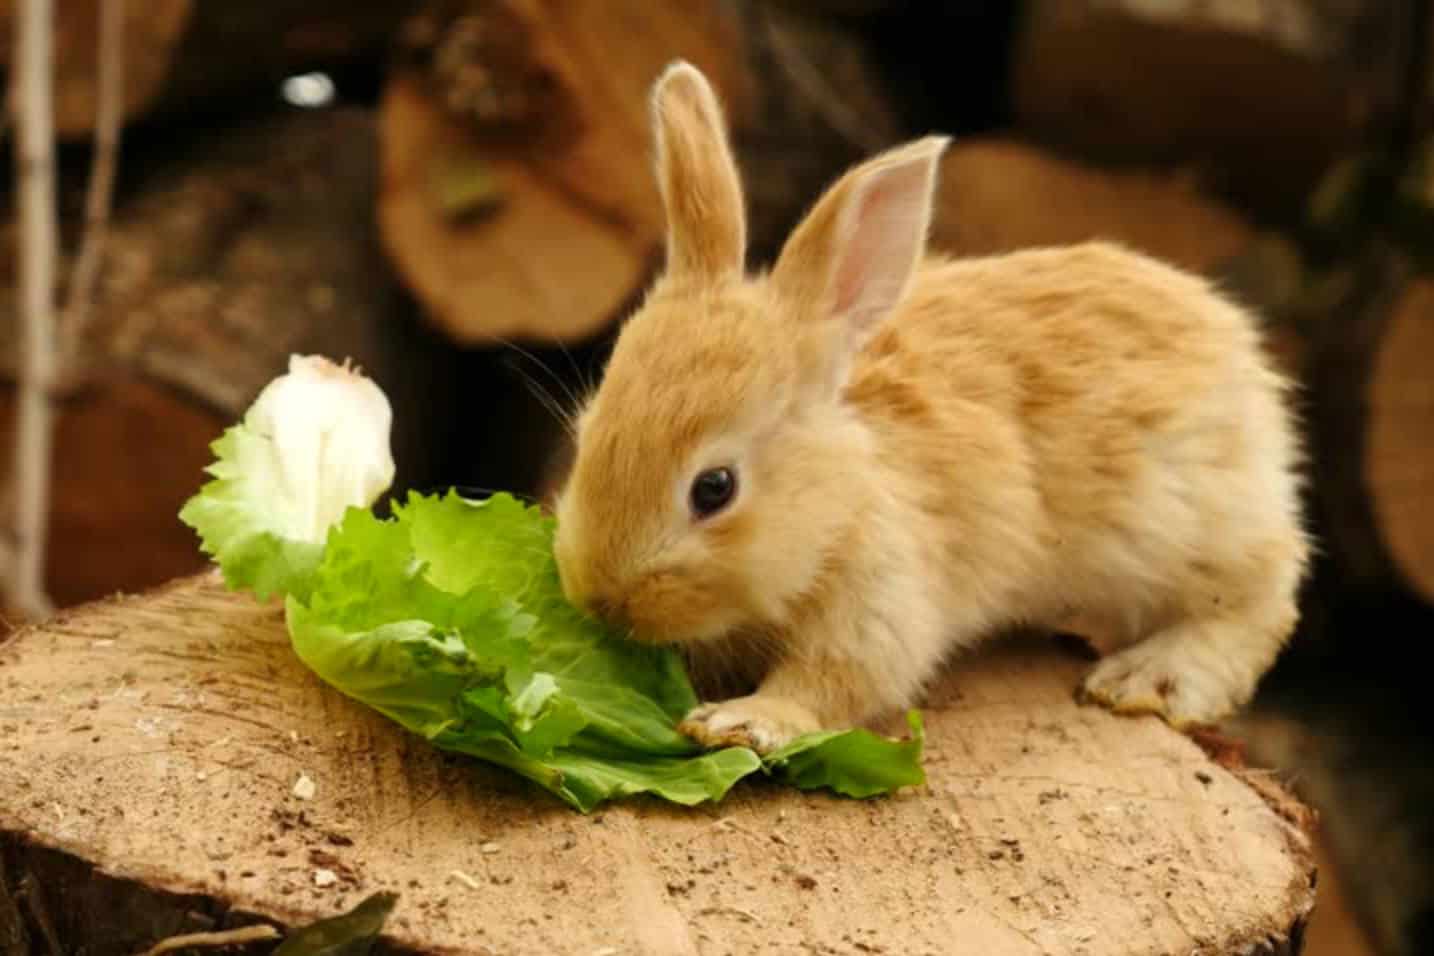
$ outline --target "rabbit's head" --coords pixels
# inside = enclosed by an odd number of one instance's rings
[[[681,61],[668,67],[652,91],[657,177],[669,225],[666,268],[620,334],[599,389],[577,419],[577,452],[567,484],[558,497],[556,556],[568,599],[647,641],[698,642],[741,629],[777,626],[815,590],[825,571],[840,561],[862,516],[858,494],[873,466],[870,436],[842,395],[855,354],[878,324],[901,302],[924,251],[937,164],[948,140],[932,136],[884,153],[844,174],[823,196],[788,240],[769,275],[746,275],[744,200],[718,100],[701,72]]]

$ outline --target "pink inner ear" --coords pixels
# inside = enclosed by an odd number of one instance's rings
[[[915,269],[924,244],[930,216],[931,162],[923,158],[872,171],[858,186],[841,231],[832,281],[834,313],[861,331],[875,324],[900,301]]]

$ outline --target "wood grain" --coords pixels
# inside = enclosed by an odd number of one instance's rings
[[[1371,392],[1367,398],[1369,432],[1366,470],[1369,489],[1381,530],[1400,568],[1426,600],[1434,600],[1434,504],[1428,492],[1434,479],[1434,457],[1428,452],[1434,439],[1434,341],[1434,283],[1416,280],[1405,290],[1389,322],[1387,334],[1379,346]]]
[[[740,786],[718,806],[684,810],[636,800],[583,817],[503,771],[445,755],[322,685],[292,656],[278,610],[228,593],[207,573],[146,595],[89,606],[0,645],[0,885],[38,884],[60,938],[93,953],[138,951],[160,930],[181,931],[185,912],[216,927],[262,918],[288,924],[330,914],[381,888],[401,893],[385,942],[390,950],[456,953],[949,953],[1058,954],[1295,952],[1314,897],[1312,852],[1296,806],[1269,780],[1213,763],[1196,744],[1152,719],[1124,719],[1075,704],[1071,694],[1083,663],[1047,645],[1013,641],[964,662],[933,693],[927,707],[929,783],[894,797],[862,802],[756,784]],[[301,774],[317,785],[311,801],[292,795]],[[314,885],[319,868],[339,877],[330,888]]]

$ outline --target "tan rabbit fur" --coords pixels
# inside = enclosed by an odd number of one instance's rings
[[[1298,512],[1298,452],[1284,382],[1266,365],[1252,319],[1197,278],[1113,245],[1098,243],[952,262],[925,254],[936,169],[947,140],[931,136],[877,156],[838,179],[792,235],[769,275],[745,274],[742,195],[718,100],[696,68],[676,62],[653,88],[658,178],[670,222],[668,268],[621,332],[600,388],[579,417],[575,467],[558,500],[557,560],[568,598],[647,639],[744,659],[762,672],[754,693],[702,705],[682,728],[705,745],[744,744],[765,752],[804,732],[863,723],[919,701],[923,686],[951,653],[1018,625],[1057,629],[1078,618],[1120,646],[1088,675],[1086,693],[1120,712],[1156,712],[1177,725],[1213,722],[1244,704],[1292,631],[1308,546]],[[737,490],[716,513],[696,513],[694,478],[712,468],[729,468]]]

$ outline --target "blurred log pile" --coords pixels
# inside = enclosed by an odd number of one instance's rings
[[[205,444],[298,349],[353,355],[396,397],[405,485],[460,481],[544,494],[561,479],[564,445],[538,388],[563,400],[593,380],[615,327],[660,263],[663,222],[649,171],[646,89],[663,62],[682,55],[712,74],[726,101],[749,190],[754,265],[770,260],[787,230],[825,182],[858,157],[935,126],[959,134],[943,169],[935,245],[965,255],[1107,236],[1222,279],[1271,317],[1271,342],[1292,371],[1304,375],[1313,331],[1346,302],[1352,274],[1312,260],[1307,236],[1312,202],[1340,222],[1360,164],[1382,141],[1400,105],[1399,18],[1387,4],[1273,0],[1245,5],[1036,0],[1021,5],[842,2],[545,3],[511,0],[215,5],[166,0],[128,8],[124,28],[126,141],[114,219],[80,374],[68,381],[61,414],[53,587],[64,603],[190,570],[195,556],[171,515],[207,454]],[[1397,309],[1355,413],[1370,418],[1371,445],[1362,468],[1398,569],[1434,594],[1434,520],[1420,520],[1429,396],[1419,386],[1427,295],[1416,281]],[[72,251],[80,222],[81,162],[94,123],[98,0],[73,0],[57,7],[56,126],[62,141],[65,248]],[[168,539],[165,559],[82,571],[86,542]],[[340,84],[334,107],[299,111],[278,101],[278,84],[304,71],[323,71]],[[137,525],[118,518],[133,502],[111,454],[126,450],[152,481],[149,517]],[[140,457],[131,449],[162,436],[173,454]],[[87,414],[108,444],[82,438]],[[0,33],[12,28],[9,4],[0,4]]]
[[[646,89],[665,62],[681,55],[710,73],[726,101],[747,186],[754,266],[770,261],[786,232],[825,183],[857,158],[935,127],[957,135],[943,167],[933,245],[966,256],[1103,236],[1209,275],[1266,316],[1271,350],[1302,383],[1312,462],[1311,515],[1324,547],[1295,664],[1358,655],[1372,627],[1396,633],[1427,626],[1434,592],[1434,288],[1434,153],[1428,135],[1428,0],[1250,0],[1036,0],[948,4],[919,0],[411,0],[214,3],[131,0],[125,18],[124,154],[92,319],[59,392],[49,589],[61,604],[158,583],[200,566],[193,539],[174,514],[200,481],[208,443],[299,350],[354,357],[393,397],[400,488],[454,484],[547,496],[562,478],[567,446],[551,405],[591,386],[622,317],[660,265],[664,225],[649,167]],[[95,120],[98,0],[58,0],[55,73],[64,256],[72,258],[83,222],[84,168]],[[336,84],[336,98],[316,109],[284,103],[280,84],[304,73]],[[14,272],[0,283],[0,373],[15,373]],[[0,477],[9,471],[10,390],[0,392]],[[0,63],[8,64],[14,3],[0,0]],[[10,225],[0,228],[8,271],[18,236]]]
[[[592,382],[615,327],[660,263],[663,222],[649,171],[646,89],[663,62],[683,55],[711,73],[726,100],[749,190],[754,265],[769,261],[789,227],[825,182],[858,157],[935,126],[959,134],[944,166],[934,245],[964,255],[1107,236],[1219,278],[1270,316],[1273,348],[1303,377],[1317,330],[1348,303],[1355,273],[1308,242],[1312,209],[1345,226],[1362,163],[1383,143],[1400,107],[1399,16],[1388,4],[1272,0],[1246,5],[1034,0],[1020,6],[858,2],[537,3],[514,0],[226,5],[166,1],[129,8],[125,21],[127,133],[112,231],[79,373],[67,382],[60,423],[54,588],[64,603],[190,570],[194,553],[171,516],[207,454],[204,445],[298,349],[353,355],[396,397],[404,485],[460,481],[544,494],[561,479],[564,448],[555,419],[525,381],[562,399]],[[1349,406],[1371,429],[1359,472],[1399,573],[1434,595],[1434,522],[1423,511],[1430,396],[1421,386],[1428,292],[1417,278],[1394,293],[1369,380]],[[97,0],[58,4],[56,126],[62,141],[65,249],[75,246],[83,181],[77,173],[94,122]],[[309,70],[338,79],[338,102],[328,109],[296,110],[278,101],[278,83]],[[83,571],[86,543],[169,540],[152,562]],[[119,465],[124,450],[154,495],[141,522]],[[163,440],[172,455],[136,455],[135,446]],[[0,32],[10,32],[11,4],[0,4]]]
[[[213,132],[201,141],[168,147],[147,158],[144,183],[129,193],[107,240],[107,260],[77,366],[63,386],[56,458],[50,577],[55,598],[63,604],[123,589],[142,588],[197,567],[193,533],[176,521],[176,506],[196,489],[214,437],[239,416],[261,387],[284,369],[291,351],[346,354],[384,382],[400,422],[423,422],[431,402],[452,402],[443,385],[453,358],[405,316],[405,301],[385,271],[382,253],[370,235],[372,197],[377,184],[372,117],[361,111],[336,110],[313,116],[279,116]],[[395,453],[404,481],[431,480],[437,433],[419,426],[395,430]],[[0,308],[13,313],[11,290],[0,288]],[[15,233],[6,228],[0,242],[13,250]],[[6,410],[0,437],[12,419]]]
[[[63,605],[124,589],[144,588],[200,566],[192,534],[175,519],[176,508],[196,487],[210,458],[208,444],[285,365],[289,351],[334,351],[351,356],[384,380],[400,415],[421,420],[430,401],[442,395],[444,352],[405,319],[402,292],[388,277],[370,226],[377,176],[373,115],[360,108],[287,116],[252,106],[273,101],[278,80],[316,60],[334,70],[383,50],[406,5],[372,4],[356,17],[342,4],[306,4],[301,15],[285,4],[199,5],[171,1],[129,5],[125,23],[126,119],[141,124],[122,156],[119,195],[85,336],[60,383],[48,577],[52,596]],[[57,136],[83,149],[94,125],[96,2],[57,5],[55,71]],[[66,253],[78,246],[84,179],[66,161],[62,207]],[[427,467],[424,429],[399,429],[396,450],[407,478]],[[10,471],[12,402],[0,392],[0,475]],[[0,232],[6,271],[16,262],[17,226],[11,217]],[[0,367],[13,374],[19,353],[8,323]],[[0,291],[2,322],[15,314],[13,271]],[[7,3],[0,23],[9,33],[14,11]]]
[[[147,0],[126,5],[124,22],[125,120],[179,125],[199,113],[227,110],[247,101],[250,112],[257,96],[271,95],[282,79],[315,68],[341,71],[363,67],[384,56],[395,31],[415,5],[411,0],[373,0],[357,5],[339,0],[314,0],[301,4],[262,0],[236,4],[204,4],[188,0]],[[92,133],[96,111],[98,11],[104,0],[63,0],[55,3],[55,128],[62,141],[87,141]],[[10,66],[16,0],[0,0],[0,65]]]

